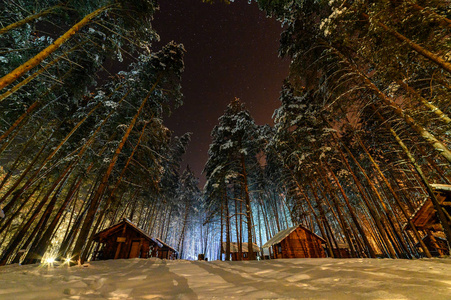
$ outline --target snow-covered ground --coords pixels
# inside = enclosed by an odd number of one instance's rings
[[[369,299],[451,299],[451,259],[407,260],[373,259],[285,259],[266,261],[238,262],[204,261],[164,261],[157,259],[131,259],[93,262],[84,267],[71,267],[63,266],[53,267],[30,265],[25,266],[13,265],[0,267],[0,299],[183,299]]]

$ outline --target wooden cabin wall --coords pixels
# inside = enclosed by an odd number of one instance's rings
[[[327,257],[321,243],[321,240],[306,230],[299,227],[278,244],[273,246],[274,254],[274,258],[320,258]],[[281,247],[281,252],[279,247],[279,246]]]
[[[101,241],[106,245],[102,248],[103,254],[102,259],[118,259],[139,257],[147,259],[150,245],[149,241],[142,237],[139,233],[126,226],[125,231],[123,227],[119,230],[106,237],[107,238]],[[123,238],[121,237],[125,237],[125,242],[118,242],[118,238]],[[133,253],[131,252],[133,249]]]
[[[233,261],[238,261],[240,260],[245,261],[249,261],[249,257],[248,252],[242,252],[242,255],[241,260],[238,252],[231,252],[232,260]],[[254,253],[256,253],[255,251]]]
[[[333,248],[334,257],[337,258],[341,257],[342,258],[351,258],[351,256],[348,249],[341,248],[339,249]],[[340,252],[340,256],[339,254]]]

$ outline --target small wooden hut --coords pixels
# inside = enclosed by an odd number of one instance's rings
[[[238,246],[239,247],[238,243],[232,242],[230,244],[230,250],[232,261],[247,260],[249,260],[249,256],[248,251],[249,253],[248,243],[242,243],[242,256],[240,260],[239,250]],[[260,251],[260,249],[258,245],[254,243],[253,244],[253,252],[255,253],[256,257]],[[226,242],[222,242],[222,253],[226,253]]]
[[[124,218],[121,222],[110,227],[96,234],[93,239],[97,243],[92,260],[122,259],[131,258],[142,258],[155,257],[163,259],[177,259],[177,251],[157,238],[152,238],[145,232],[130,221]]]
[[[296,225],[292,227],[279,232],[264,244],[262,248],[272,248],[272,258],[323,258],[327,256],[322,245],[326,242],[324,239],[301,225]]]
[[[444,232],[440,231],[435,232],[431,231],[429,231],[429,232],[423,239],[424,242],[431,254],[431,255],[436,257],[449,255],[449,251],[447,241]],[[421,252],[420,244],[418,243],[417,242],[416,246]]]
[[[412,221],[419,230],[424,230],[443,231],[431,200],[430,198],[427,198],[417,209],[411,217]],[[431,184],[435,191],[436,198],[440,204],[445,210],[448,215],[451,215],[451,185],[439,184]]]
[[[349,245],[346,243],[339,243],[341,242],[337,243],[338,249],[336,247],[333,247],[333,251],[335,259],[336,258],[351,258],[351,254],[350,252]],[[326,252],[326,254],[328,253],[326,244],[323,244],[323,246]],[[333,245],[335,246],[335,244]]]
[[[449,252],[445,236],[434,206],[430,198],[427,198],[423,203],[419,205],[415,212],[411,216],[411,220],[418,230],[424,231],[425,233],[423,240],[433,256],[449,255]],[[431,184],[435,192],[435,196],[440,204],[444,209],[445,213],[449,216],[451,215],[451,185],[443,184]],[[404,229],[409,229],[409,226],[407,222]],[[451,219],[447,218],[450,225],[451,225]]]

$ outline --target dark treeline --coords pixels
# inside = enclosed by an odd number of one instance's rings
[[[151,25],[152,17],[158,6],[153,0],[37,1],[3,1],[0,8],[0,198],[0,265],[17,262],[33,264],[49,257],[84,263],[94,248],[91,236],[126,217],[153,236],[160,238],[177,249],[181,258],[193,258],[200,252],[213,259],[221,258],[221,243],[225,241],[225,259],[230,258],[230,242],[238,242],[238,250],[242,253],[242,243],[256,243],[260,246],[276,233],[294,224],[302,224],[325,239],[331,256],[338,244],[347,243],[352,257],[412,258],[431,255],[421,239],[427,233],[416,229],[409,218],[426,199],[431,199],[447,238],[451,242],[448,212],[440,207],[430,183],[449,184],[451,153],[448,148],[450,128],[451,50],[450,45],[451,13],[448,1],[367,1],[259,0],[259,7],[284,25],[279,55],[291,58],[290,74],[283,84],[280,98],[281,106],[274,113],[274,126],[258,126],[239,98],[231,101],[212,132],[212,139],[204,172],[208,180],[202,192],[197,180],[189,167],[180,172],[182,157],[189,145],[190,133],[176,137],[163,124],[163,118],[182,104],[180,80],[183,69],[184,47],[173,42],[156,51],[150,44],[158,38]],[[125,71],[116,72],[109,68],[113,63]],[[255,259],[257,254],[251,251],[248,258]]]

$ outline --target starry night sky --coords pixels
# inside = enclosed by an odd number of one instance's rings
[[[273,19],[266,18],[265,13],[259,10],[256,3],[248,4],[248,0],[239,0],[229,5],[223,4],[207,5],[198,0],[161,0],[160,11],[155,14],[154,28],[161,37],[161,41],[154,46],[158,48],[172,40],[178,43],[183,43],[187,52],[185,56],[185,70],[182,82],[182,89],[184,96],[184,105],[173,113],[172,117],[165,119],[165,124],[178,135],[188,132],[193,132],[192,140],[184,159],[183,168],[188,164],[199,178],[201,187],[205,182],[205,178],[201,173],[207,159],[208,146],[211,142],[210,133],[231,100],[238,97],[244,102],[258,124],[272,124],[271,117],[275,108],[279,106],[278,98],[283,79],[288,75],[288,61],[278,58],[277,53],[280,35],[282,29],[280,23]]]

